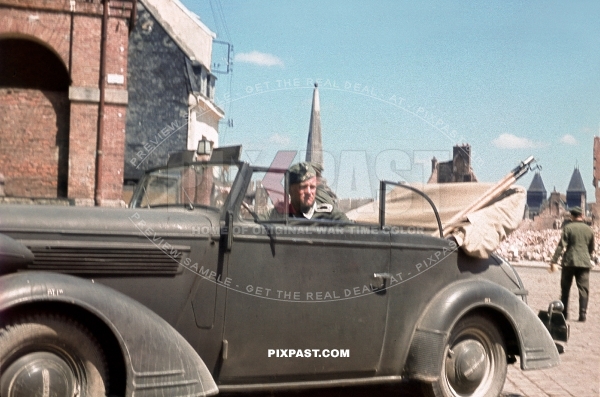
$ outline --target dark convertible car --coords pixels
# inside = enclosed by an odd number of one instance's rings
[[[302,221],[285,216],[270,222],[265,215],[281,200],[286,201],[287,171],[257,167],[237,161],[196,163],[150,171],[137,187],[129,209],[0,205],[0,397],[62,396],[133,396],[137,397],[214,395],[221,391],[275,390],[397,382],[408,379],[422,381],[425,392],[434,396],[497,396],[503,387],[508,365],[518,362],[523,370],[547,368],[559,364],[559,354],[552,335],[564,334],[564,322],[549,330],[526,303],[527,293],[515,269],[496,255],[482,260],[465,255],[451,239],[441,238],[442,224],[434,237],[427,231],[386,223],[385,192],[398,186],[388,181],[381,184],[378,224],[325,221]],[[549,319],[563,315],[551,305]]]

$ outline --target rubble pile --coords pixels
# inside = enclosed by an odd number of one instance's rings
[[[521,261],[537,261],[549,263],[554,253],[561,235],[561,230],[548,229],[544,230],[518,229],[511,233],[506,240],[501,243],[496,252],[507,260],[516,262]],[[600,228],[595,227],[594,231],[596,247],[595,256],[600,256]]]

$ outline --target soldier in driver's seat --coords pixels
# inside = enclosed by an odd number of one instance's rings
[[[318,173],[316,168],[309,162],[301,162],[291,166],[289,170],[289,194],[290,198],[287,213],[290,218],[296,218],[312,220],[317,219],[321,219],[345,221],[349,221],[346,215],[335,208],[333,200],[324,189],[319,191],[317,174]],[[269,219],[280,219],[284,217],[285,211],[283,203],[277,203],[273,209],[269,212]]]

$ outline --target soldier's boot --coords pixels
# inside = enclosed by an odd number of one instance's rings
[[[588,302],[588,298],[587,297],[583,298],[580,297],[579,308],[579,317],[578,321],[583,322],[587,321],[586,320],[586,315]]]

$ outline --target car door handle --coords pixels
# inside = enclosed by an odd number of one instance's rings
[[[372,277],[371,285],[371,289],[374,291],[379,291],[383,290],[384,294],[385,293],[385,289],[387,285],[387,280],[391,280],[391,274],[387,273],[374,273]]]

